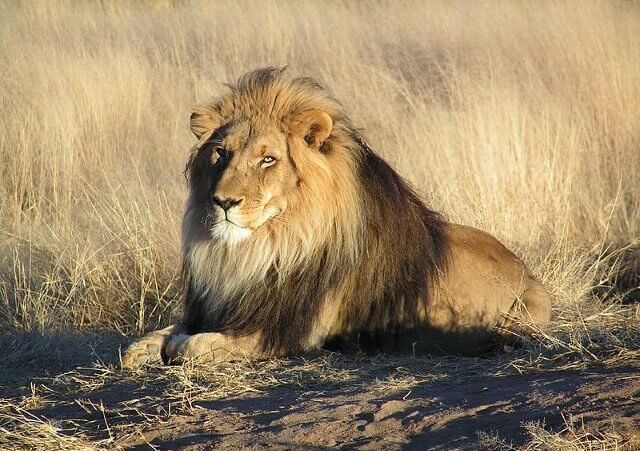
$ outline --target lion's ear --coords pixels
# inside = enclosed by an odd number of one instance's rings
[[[324,142],[330,135],[332,130],[333,122],[332,118],[326,113],[317,109],[310,109],[294,115],[289,121],[288,125],[291,132],[303,138],[310,147],[317,149],[321,147]]]
[[[220,120],[213,110],[204,106],[198,106],[193,111],[190,117],[190,129],[199,140],[206,132],[217,129],[220,125]]]

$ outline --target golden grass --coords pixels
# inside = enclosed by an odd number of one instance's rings
[[[112,440],[96,440],[92,441],[76,431],[57,426],[47,419],[33,414],[26,409],[4,400],[0,400],[0,445],[3,449],[22,450],[54,450],[87,451],[114,449],[119,449],[111,444]]]
[[[528,422],[524,426],[530,438],[529,444],[518,448],[511,445],[505,440],[499,437],[484,433],[480,434],[483,446],[487,449],[506,451],[519,449],[523,451],[630,451],[637,450],[640,446],[640,434],[636,432],[619,432],[614,429],[605,431],[591,430],[577,420],[563,415],[564,427],[560,431],[552,432],[546,429],[544,423],[536,422]]]
[[[591,289],[612,277],[622,248],[640,240],[640,6],[634,2],[420,2],[387,3],[299,2],[78,2],[71,1],[0,2],[0,157],[0,342],[10,363],[25,355],[25,343],[46,342],[29,347],[31,361],[58,359],[47,344],[53,333],[85,332],[137,334],[170,322],[178,313],[179,224],[186,189],[182,173],[186,154],[193,140],[187,128],[189,108],[217,93],[221,84],[257,67],[289,65],[291,72],[313,76],[328,85],[366,131],[370,144],[388,158],[424,195],[428,202],[452,220],[488,230],[516,250],[555,294],[554,327],[502,361],[494,371],[536,371],[542,368],[583,368],[593,363],[610,365],[639,364],[640,318],[633,307],[593,298]],[[276,383],[256,375],[257,386],[247,383],[247,373],[221,368],[217,377],[177,376],[179,390],[200,380],[190,391],[213,397]],[[54,439],[56,433],[44,420],[31,418],[18,427]],[[283,379],[288,383],[306,373],[296,369]]]
[[[640,437],[637,432],[633,434],[623,434],[614,430],[608,431],[591,431],[583,425],[565,418],[565,428],[557,432],[550,432],[544,428],[544,425],[533,423],[527,424],[526,428],[532,439],[530,443],[524,450],[528,451],[631,451],[640,448]]]
[[[558,296],[558,307],[582,301],[599,270],[585,271],[585,265],[607,245],[638,239],[640,227],[640,134],[640,14],[633,2],[545,3],[407,3],[402,5],[329,3],[320,8],[312,3],[163,3],[76,3],[55,1],[26,3],[4,2],[1,7],[0,58],[5,69],[0,92],[0,210],[1,309],[4,326],[17,331],[48,330],[53,327],[108,328],[134,334],[166,322],[177,302],[176,278],[179,255],[179,224],[185,188],[181,172],[192,138],[186,128],[189,108],[216,93],[222,83],[260,65],[289,65],[292,72],[311,75],[325,82],[348,107],[357,123],[367,128],[368,139],[450,219],[487,229],[515,248]]]

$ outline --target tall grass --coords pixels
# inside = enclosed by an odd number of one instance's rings
[[[178,307],[179,224],[185,193],[183,170],[186,153],[193,140],[187,126],[190,107],[218,93],[221,85],[256,67],[288,65],[293,73],[314,76],[329,87],[366,131],[370,144],[386,157],[449,219],[486,229],[513,247],[556,294],[559,314],[587,301],[589,290],[604,275],[596,258],[604,248],[638,240],[640,231],[640,6],[633,2],[327,2],[83,2],[77,1],[0,2],[0,253],[0,328],[5,336],[60,330],[112,330],[132,335],[168,322]]]

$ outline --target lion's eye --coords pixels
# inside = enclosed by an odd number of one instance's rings
[[[261,164],[262,167],[267,167],[273,165],[276,161],[275,157],[271,156],[266,156],[262,159]]]
[[[229,153],[224,147],[218,146],[213,150],[218,154],[218,155],[220,158],[225,159],[228,157]]]

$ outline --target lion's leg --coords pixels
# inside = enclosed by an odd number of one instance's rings
[[[169,363],[178,363],[188,360],[194,360],[199,363],[211,363],[242,359],[246,357],[254,358],[266,356],[260,349],[258,333],[243,337],[236,337],[219,333],[200,333],[192,335],[180,334],[172,336],[165,346],[164,350],[165,356]]]
[[[158,363],[162,362],[161,351],[170,336],[181,332],[183,328],[179,323],[162,329],[151,332],[147,334],[138,340],[134,341],[126,350],[122,356],[122,367],[128,369],[135,369],[147,363]]]

